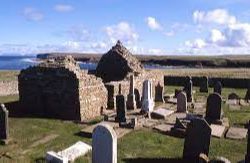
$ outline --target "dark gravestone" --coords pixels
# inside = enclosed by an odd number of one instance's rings
[[[0,140],[7,140],[8,138],[8,129],[9,131],[8,126],[8,114],[9,114],[7,109],[6,108],[4,104],[1,104],[0,113]]]
[[[192,94],[192,87],[193,83],[192,82],[191,77],[187,77],[186,79],[186,83],[183,90],[186,92],[187,98],[187,102],[192,102],[193,101]]]
[[[208,92],[208,77],[204,76],[201,78],[200,87],[200,92]]]
[[[250,162],[250,122],[249,120],[248,127],[248,135],[247,148],[247,154],[245,156],[245,162],[248,163]]]
[[[127,109],[130,110],[135,110],[136,108],[136,103],[134,91],[134,75],[131,75],[130,78],[130,83],[129,94],[127,96]]]
[[[197,159],[201,153],[208,155],[209,151],[210,142],[211,134],[211,129],[209,125],[204,118],[195,118],[190,121],[192,122],[188,124],[186,134],[184,145],[183,158],[186,159]]]
[[[116,98],[116,110],[117,114],[116,118],[115,118],[117,122],[126,122],[126,108],[125,97],[122,95],[117,95]]]
[[[176,89],[175,88],[175,92],[174,96],[176,99],[178,95],[181,91],[182,93],[182,90]]]
[[[164,102],[163,93],[163,86],[160,86],[162,85],[158,82],[157,86],[155,86],[155,101],[158,102]]]
[[[222,89],[222,85],[220,81],[217,81],[214,86],[214,93],[217,93],[221,95]]]
[[[115,105],[116,107],[115,102],[114,89],[114,85],[110,84],[106,84],[105,87],[107,88],[108,94],[108,98],[107,109],[114,109]]]
[[[241,98],[235,93],[230,93],[228,96],[228,100],[239,100]]]
[[[246,101],[250,100],[250,83],[248,82],[246,95],[245,96],[245,100],[248,100]]]
[[[221,119],[222,111],[221,105],[222,103],[222,97],[217,93],[213,93],[209,95],[207,99],[206,117],[207,120],[214,121],[219,120]]]
[[[140,94],[138,89],[135,89],[134,92],[135,96],[136,106],[137,108],[141,108],[141,99]]]

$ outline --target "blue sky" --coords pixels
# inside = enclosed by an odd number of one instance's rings
[[[0,11],[0,54],[34,54],[48,52],[93,52],[104,53],[113,46],[118,39],[122,41],[124,45],[134,53],[148,54],[203,55],[228,54],[250,54],[250,0],[177,0],[173,1],[169,0],[72,0],[63,1],[59,0],[1,0]]]

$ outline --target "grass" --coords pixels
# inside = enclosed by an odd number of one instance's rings
[[[12,71],[6,70],[0,70],[0,81],[10,81],[17,80],[17,77],[19,73],[19,71],[10,70]]]
[[[80,140],[85,142],[91,144],[91,139],[82,137],[77,134],[85,126],[69,121],[65,121],[49,119],[29,118],[13,118],[9,118],[10,132],[10,136],[13,142],[9,145],[5,146],[0,145],[0,162],[40,162],[44,161],[45,152],[51,150],[58,151],[67,147]],[[158,158],[173,159],[182,157],[184,139],[172,137],[158,133],[148,129],[141,129],[143,130],[135,131],[118,140],[118,162],[123,162],[125,163],[130,161],[130,159],[135,160],[139,158]],[[240,140],[242,141],[212,138],[211,141],[209,158],[214,158],[217,156],[223,156],[234,162],[242,160],[246,152],[247,140]],[[246,107],[239,111],[230,111],[226,105],[223,105],[225,115],[229,118],[231,125],[245,124],[250,118],[250,114],[249,107]],[[32,147],[32,146],[36,141],[43,140],[46,136],[55,134],[59,136],[45,143]],[[87,154],[87,155],[76,160],[77,163],[84,162],[91,162],[91,153]],[[17,96],[9,96],[5,97],[1,97],[0,102],[14,101],[19,99]],[[232,91],[232,89],[223,89],[223,96],[225,96]],[[179,87],[167,86],[167,91],[169,92]],[[240,95],[244,94],[245,90],[233,90]],[[197,92],[195,96],[205,95]],[[98,122],[100,120],[97,119],[90,123]],[[194,87],[195,90],[198,90],[198,87]],[[1,155],[5,155],[7,157],[1,157]]]

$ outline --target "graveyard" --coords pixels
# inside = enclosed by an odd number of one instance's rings
[[[245,75],[249,73],[246,69],[232,70],[218,69],[214,74],[211,69],[198,71],[194,68],[183,70],[146,70],[137,59],[119,40],[109,51],[102,56],[95,72],[82,70],[72,56],[59,57],[55,59],[43,61],[37,65],[29,67],[20,71],[0,71],[0,87],[4,90],[0,98],[1,107],[0,114],[1,126],[0,162],[76,162],[111,163],[122,162],[126,163],[135,162],[212,162],[229,160],[233,162],[247,162],[250,157],[248,136],[250,115],[250,106],[249,101],[250,97],[249,80]]]

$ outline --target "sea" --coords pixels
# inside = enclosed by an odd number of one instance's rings
[[[42,61],[38,59],[37,60],[36,56],[0,56],[0,70],[19,70],[27,68],[30,66],[34,66],[40,63]],[[78,65],[79,63],[81,69],[88,70],[95,70],[97,66],[97,63],[87,62],[78,62]],[[152,64],[147,64],[143,65],[145,69],[167,69],[178,68],[182,68],[180,67],[168,66],[164,66]]]

